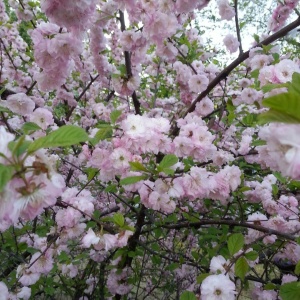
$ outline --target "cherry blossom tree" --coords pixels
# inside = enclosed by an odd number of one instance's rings
[[[0,241],[0,299],[210,299],[241,299],[245,295],[253,299],[300,299],[300,251],[299,194],[300,184],[300,77],[299,42],[292,34],[300,25],[297,0],[267,1],[197,0],[0,0]],[[249,35],[250,30],[256,27],[257,15],[260,21],[256,34]],[[213,35],[220,35],[217,45],[212,42]]]

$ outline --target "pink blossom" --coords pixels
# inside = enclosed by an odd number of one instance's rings
[[[83,236],[82,243],[83,247],[88,248],[92,245],[93,245],[96,250],[100,250],[105,249],[105,251],[108,251],[113,248],[117,246],[117,236],[110,234],[96,235],[93,230],[90,227],[87,233],[84,237]]]
[[[267,163],[272,165],[272,167],[279,169],[282,173],[291,177],[295,179],[300,179],[300,142],[299,133],[300,125],[288,124],[278,124],[274,123],[260,130],[260,137],[267,141],[268,149],[268,153],[271,159],[270,164],[268,160]],[[258,148],[264,148],[263,146]]]
[[[47,274],[52,270],[53,266],[53,259],[49,251],[46,251],[45,255],[38,252],[34,254],[33,255],[31,259],[29,264],[31,265],[30,270],[31,272],[36,273]]]
[[[41,277],[41,273],[39,273],[31,272],[26,266],[22,265],[20,265],[17,269],[17,278],[19,278],[19,282],[24,286],[29,286],[36,283],[39,279]]]
[[[198,93],[200,93],[206,89],[208,85],[209,81],[206,75],[200,74],[196,75],[192,75],[188,82],[190,90],[193,92]]]
[[[229,271],[228,268],[230,264],[230,261],[227,261],[223,256],[219,255],[212,258],[210,264],[210,272],[218,274],[221,273],[225,275],[225,273],[227,273]]]
[[[23,93],[16,93],[18,94],[12,95],[7,98],[6,105],[11,111],[22,116],[30,115],[33,111],[35,107],[35,105],[34,101],[32,101],[30,97]]]
[[[271,55],[261,54],[256,54],[252,59],[251,57],[250,64],[250,68],[251,66],[252,70],[259,69],[263,68],[263,67],[268,65],[273,61],[273,57]]]
[[[57,212],[56,217],[56,222],[58,226],[62,228],[65,227],[70,228],[75,226],[79,221],[82,216],[81,212],[71,207],[67,207],[66,209],[60,210]]]
[[[18,291],[17,295],[18,299],[21,299],[26,300],[30,299],[31,295],[31,288],[29,288],[25,286],[23,287]]]
[[[0,284],[0,300],[7,300],[9,296],[9,292],[7,287],[5,283],[1,281]]]
[[[73,278],[77,276],[78,272],[78,268],[75,264],[74,266],[72,263],[68,265],[63,264],[62,267],[62,274],[66,275],[71,278]]]
[[[127,230],[120,232],[117,236],[116,248],[117,247],[125,247],[127,245],[128,241],[129,238],[133,235],[133,231],[129,230]]]
[[[202,283],[201,286],[201,300],[234,300],[237,293],[235,290],[235,284],[226,276],[222,274],[218,274],[220,275],[211,275],[205,278]]]
[[[292,61],[288,59],[283,59],[285,60],[281,60],[278,64],[275,65],[275,69],[274,69],[277,80],[281,83],[285,83],[292,80],[292,76],[294,72],[300,72],[299,66],[295,63]]]
[[[91,0],[87,1],[83,0],[78,1],[66,0],[68,1],[50,0],[43,0],[41,3],[41,8],[43,12],[47,15],[51,22],[55,23],[62,27],[73,28],[81,30],[85,29],[88,25],[91,16],[95,8],[96,1]]]
[[[298,281],[298,278],[297,277],[290,274],[286,274],[282,276],[282,284],[286,284],[285,283]]]
[[[10,149],[9,151],[8,146],[9,142],[13,141],[15,137],[14,136],[12,133],[7,132],[4,126],[0,126],[0,153],[2,153],[5,157],[10,158],[11,154]],[[1,157],[0,156],[0,161],[1,163],[5,163],[5,158]]]
[[[221,20],[231,20],[235,15],[234,8],[230,6],[228,0],[218,0],[219,13],[221,17]]]
[[[147,201],[142,201],[145,206],[154,210],[157,210],[162,211],[167,213],[171,213],[175,210],[176,206],[174,201],[171,200],[167,194],[161,194],[155,191],[154,191],[152,192],[151,192]]]
[[[206,97],[201,100],[201,101],[196,104],[195,112],[196,112],[201,116],[206,116],[210,114],[214,109],[214,105],[212,101],[207,97]]]
[[[255,89],[249,88],[244,88],[240,95],[240,96],[242,103],[245,103],[250,105],[254,103],[255,101],[259,101],[261,100],[263,95],[261,91],[256,91]]]
[[[175,34],[179,24],[178,23],[174,13],[171,13],[167,14],[157,11],[156,11],[146,18],[143,31],[145,35],[145,37],[153,42],[160,44],[162,43],[162,40]]]
[[[48,110],[44,108],[37,108],[30,116],[30,121],[35,123],[40,126],[43,130],[46,130],[48,127],[49,126],[54,124],[54,121],[52,113]]]
[[[183,177],[183,182],[185,193],[193,199],[199,198],[202,199],[208,196],[208,193],[211,187],[210,184],[209,177],[209,173],[204,168],[192,167],[190,171],[190,174],[185,174]]]
[[[239,47],[240,43],[238,41],[236,37],[231,34],[227,34],[223,40],[224,44],[225,45],[227,49],[231,54],[237,51]]]
[[[180,0],[176,1],[176,9],[178,13],[187,13],[191,11],[197,7],[198,3],[198,1],[194,0],[193,1],[189,0]]]
[[[109,290],[113,295],[117,294],[121,295],[125,295],[129,293],[131,289],[131,286],[127,284],[126,279],[130,276],[128,271],[127,269],[123,269],[122,272],[118,272],[115,270],[111,270],[111,271],[108,276],[107,282],[107,286]]]
[[[96,235],[92,229],[90,227],[86,235],[83,237],[82,242],[83,247],[88,248],[93,244],[97,244],[100,240],[100,237],[96,236]]]

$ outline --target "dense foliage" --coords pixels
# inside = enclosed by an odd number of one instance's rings
[[[185,0],[0,0],[0,295],[0,299],[171,299],[232,300],[247,296],[253,299],[300,299],[300,224],[299,220],[300,158],[300,63],[297,37],[291,34],[300,24],[296,0],[271,1]]]

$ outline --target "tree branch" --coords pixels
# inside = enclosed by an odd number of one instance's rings
[[[129,51],[124,51],[125,63],[127,76],[127,80],[129,80],[132,76],[131,60]],[[141,115],[140,104],[135,91],[132,94],[133,105],[134,105],[136,114]],[[126,30],[125,26],[125,22],[124,13],[120,10],[119,12],[120,16],[119,21],[120,19],[121,26],[121,30],[122,32]]]
[[[237,38],[239,42],[239,55],[242,55],[243,53],[242,42],[240,32],[240,30],[238,16],[238,0],[234,0],[235,19],[236,30]]]
[[[194,111],[197,103],[199,102],[205,97],[223,80],[238,66],[248,58],[250,50],[244,52],[236,59],[229,65],[217,76],[210,82],[206,90],[201,93],[198,96],[183,115],[182,118],[183,118],[189,113]],[[300,25],[300,17],[293,22],[283,28],[256,45],[256,47],[260,47],[264,45],[268,45],[272,43],[280,38],[284,37],[286,34]],[[171,131],[171,135],[175,136],[179,133],[179,128],[175,125]]]
[[[289,234],[285,233],[258,225],[256,225],[249,223],[243,223],[238,221],[232,220],[226,220],[220,219],[212,220],[206,219],[208,220],[203,220],[196,222],[185,222],[179,223],[172,225],[161,225],[162,228],[173,229],[178,230],[184,228],[195,228],[197,229],[205,225],[222,225],[235,226],[242,227],[250,229],[252,229],[272,235],[273,234],[275,235],[291,241],[295,241],[296,237],[292,234]]]

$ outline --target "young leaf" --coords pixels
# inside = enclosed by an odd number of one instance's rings
[[[89,141],[94,145],[96,145],[99,141],[107,139],[112,137],[112,133],[113,133],[111,125],[106,127],[100,128],[95,135],[94,138],[90,138]]]
[[[245,276],[249,269],[249,266],[247,261],[244,257],[240,257],[235,264],[235,275],[239,277],[243,280],[244,280]]]
[[[31,122],[26,122],[22,127],[22,131],[26,134],[28,134],[38,130],[43,129],[35,123]]]
[[[9,142],[8,147],[11,151],[12,153],[18,157],[24,153],[25,153],[29,146],[29,145],[33,142],[25,140],[25,136],[22,136],[15,141],[13,141]]]
[[[125,220],[123,215],[119,213],[115,213],[117,214],[114,214],[113,219],[114,223],[120,227],[123,227],[125,223]]]
[[[65,125],[47,135],[36,140],[28,147],[28,153],[33,152],[41,148],[46,148],[65,147],[87,141],[89,138],[85,130],[79,127],[72,125]]]
[[[127,185],[136,183],[142,180],[148,179],[147,178],[147,176],[143,175],[139,176],[133,176],[125,178],[120,180],[120,184],[123,185]]]
[[[112,111],[110,115],[111,122],[114,124],[115,122],[116,124],[117,119],[121,116],[122,112],[121,110],[114,110],[116,111]]]
[[[292,76],[292,81],[288,87],[288,91],[291,92],[293,92],[299,95],[300,93],[300,74],[296,72],[294,72]]]
[[[249,260],[254,261],[258,258],[258,253],[255,251],[252,251],[245,253],[245,257]]]
[[[197,284],[201,284],[205,278],[206,278],[211,275],[208,273],[203,273],[198,276],[197,277]]]
[[[12,177],[13,173],[13,169],[12,167],[1,164],[0,165],[0,194],[3,191],[6,185],[10,180]]]
[[[163,171],[164,169],[168,169],[172,166],[176,164],[178,161],[178,159],[176,155],[171,154],[164,156],[164,157],[158,166],[158,168],[157,168],[159,172]]]
[[[109,185],[104,189],[104,192],[108,192],[106,193],[113,192],[111,193],[117,192],[117,186],[113,184]]]
[[[298,119],[292,116],[282,112],[272,109],[270,109],[270,110],[266,112],[259,115],[258,118],[259,124],[261,125],[272,122],[278,122],[285,123],[296,124],[300,122]]]
[[[274,117],[280,118],[282,119],[286,118],[290,123],[293,119],[294,120],[298,123],[300,123],[300,105],[299,96],[298,94],[293,92],[288,92],[290,93],[285,93],[276,95],[266,99],[262,102],[264,106],[271,108],[273,112]]]
[[[244,245],[244,236],[240,233],[235,233],[237,234],[232,234],[228,239],[228,249],[230,254],[233,255],[239,251],[240,250],[241,250]]]
[[[141,163],[137,161],[132,161],[134,162],[129,162],[129,164],[131,168],[132,171],[146,171],[144,172],[148,171]]]
[[[291,282],[284,284],[280,287],[280,290],[279,294],[282,299],[283,300],[293,300],[300,299],[300,282]]]
[[[296,271],[294,271],[297,276],[299,276],[300,274],[300,259],[296,265],[295,270]]]
[[[194,293],[189,291],[185,291],[181,294],[180,299],[181,300],[197,300],[197,299]]]

